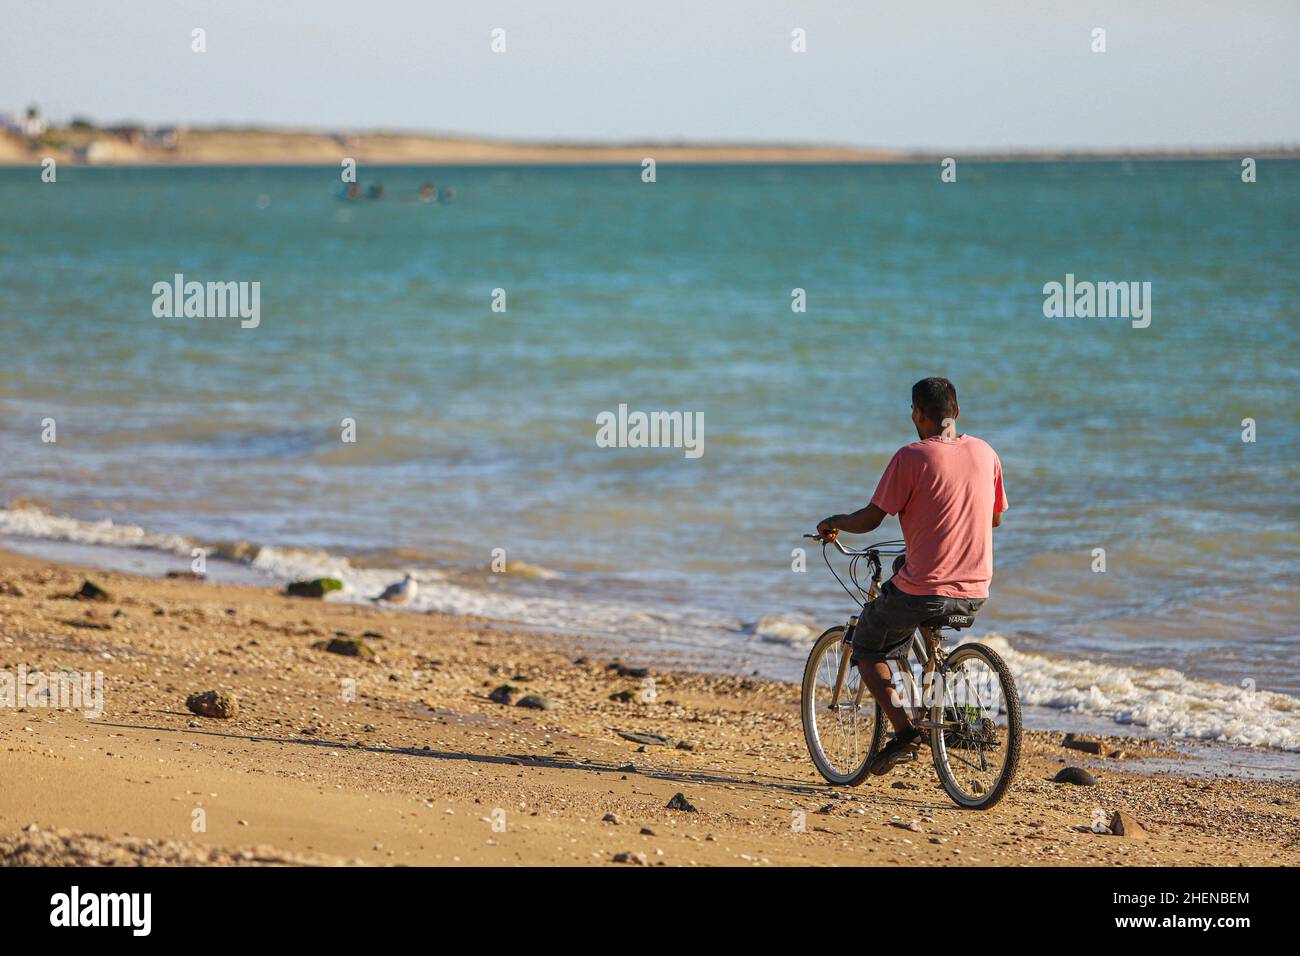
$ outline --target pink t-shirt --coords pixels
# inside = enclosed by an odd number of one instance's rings
[[[962,435],[952,440],[938,436],[904,446],[896,453],[883,474],[871,502],[890,515],[898,514],[906,543],[906,565],[893,580],[899,589],[912,595],[935,595],[960,598],[986,598],[992,575],[992,515],[1007,510],[1000,460],[990,445],[976,437]]]

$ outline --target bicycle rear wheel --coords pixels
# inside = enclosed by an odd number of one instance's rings
[[[960,646],[946,659],[943,681],[943,700],[930,706],[931,721],[944,724],[946,728],[931,730],[931,747],[934,764],[944,790],[960,807],[986,810],[1003,798],[1015,775],[1019,760],[1022,729],[1018,691],[1008,667],[1000,656],[984,645],[973,643]]]
[[[801,710],[805,740],[812,760],[819,773],[832,785],[849,785],[861,779],[863,770],[882,745],[883,730],[881,716],[873,698],[862,685],[860,675],[848,660],[849,646],[844,642],[845,627],[830,628],[815,642],[806,664],[802,683]]]

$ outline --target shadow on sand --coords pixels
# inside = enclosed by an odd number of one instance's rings
[[[525,767],[591,773],[636,774],[649,779],[685,784],[729,786],[759,792],[813,796],[829,800],[842,800],[843,793],[830,786],[765,775],[737,776],[724,770],[670,770],[640,767],[630,761],[622,763],[591,758],[580,760],[533,754],[514,754],[496,755],[421,748],[397,748],[353,744],[320,738],[304,737],[275,737],[230,733],[192,728],[179,728],[137,724],[103,722],[100,726],[129,730],[205,736],[259,743],[269,743],[430,759],[464,761],[469,763]],[[942,802],[890,791],[890,800],[901,806],[940,808],[948,806]]]

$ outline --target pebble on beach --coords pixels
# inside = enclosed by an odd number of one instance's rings
[[[186,700],[186,707],[193,713],[199,716],[220,719],[231,719],[238,713],[238,705],[234,696],[217,690],[211,690],[206,692],[189,695]]]
[[[344,656],[364,658],[374,657],[374,652],[365,641],[357,638],[345,638],[335,637],[327,641],[323,641],[312,644],[313,648]]]
[[[82,600],[90,600],[103,602],[111,599],[107,591],[87,579],[84,582],[80,590],[71,595],[72,598]]]
[[[1097,778],[1086,770],[1071,766],[1063,768],[1052,778],[1055,783],[1071,784],[1081,786],[1094,786],[1098,783]]]
[[[1112,816],[1109,827],[1110,832],[1117,836],[1138,840],[1146,840],[1147,832],[1132,813],[1125,811],[1115,811]]]
[[[516,706],[528,709],[543,710],[545,711],[554,710],[558,705],[553,701],[542,695],[532,694],[526,696],[519,700]]]
[[[343,584],[338,578],[321,578],[291,582],[285,587],[285,596],[317,598],[322,598],[329,592],[343,589]]]
[[[693,813],[698,812],[697,808],[689,802],[683,793],[678,792],[669,801],[665,806],[670,809]]]
[[[1064,748],[1095,755],[1101,755],[1103,751],[1102,744],[1096,740],[1072,733],[1067,733],[1062,742]]]

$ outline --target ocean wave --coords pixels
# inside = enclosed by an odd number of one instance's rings
[[[544,629],[631,638],[653,650],[685,646],[712,653],[722,660],[751,652],[744,639],[771,647],[783,661],[782,670],[794,668],[820,629],[800,615],[765,615],[746,623],[701,608],[653,608],[572,596],[565,592],[518,594],[510,590],[511,575],[550,586],[556,575],[543,568],[511,562],[505,574],[419,567],[357,567],[346,557],[320,550],[260,545],[245,541],[205,544],[187,536],[150,533],[139,526],[58,516],[22,501],[0,509],[0,535],[130,549],[148,549],[189,558],[194,547],[255,570],[271,584],[325,576],[340,579],[344,588],[326,599],[366,604],[409,571],[419,584],[418,593],[402,610],[479,617]],[[1118,666],[1017,650],[1005,636],[995,634],[980,638],[1008,660],[1024,703],[1113,720],[1158,735],[1300,752],[1300,700],[1289,695],[1191,678],[1173,669]]]
[[[507,565],[507,572],[514,575],[545,580],[557,580],[564,577],[562,573],[537,564],[516,560],[510,560]]]
[[[803,646],[812,641],[819,633],[815,627],[802,618],[788,615],[763,615],[756,621],[744,625],[741,629],[742,633],[756,637],[766,642],[794,646]]]
[[[1166,668],[1125,667],[1017,651],[1004,636],[991,635],[981,639],[1005,658],[1015,678],[1023,703],[1107,718],[1119,724],[1141,727],[1153,733],[1179,739],[1195,739],[1300,752],[1300,700],[1285,694],[1258,690],[1187,677],[1179,671]]]
[[[203,548],[210,559],[223,559],[252,569],[274,584],[328,576],[339,580],[343,588],[326,596],[329,601],[367,603],[409,571],[419,584],[415,598],[401,606],[401,610],[488,618],[553,630],[643,636],[651,640],[689,635],[695,642],[708,647],[710,634],[734,633],[739,623],[689,612],[656,610],[652,612],[614,602],[573,599],[567,596],[519,595],[508,591],[508,579],[515,577],[545,584],[563,577],[559,572],[526,562],[510,561],[504,573],[449,571],[420,566],[358,567],[346,557],[322,550],[266,545],[246,541],[204,542],[187,536],[154,534],[140,527],[106,520],[92,521],[57,515],[25,502],[12,502],[9,508],[0,508],[0,535],[124,549],[147,549],[190,558],[193,548]]]
[[[128,524],[118,524],[109,519],[90,521],[52,514],[38,507],[28,504],[15,503],[12,507],[0,509],[0,534],[31,538],[124,548],[144,548],[189,556],[197,543],[186,536],[149,533],[139,526]]]

